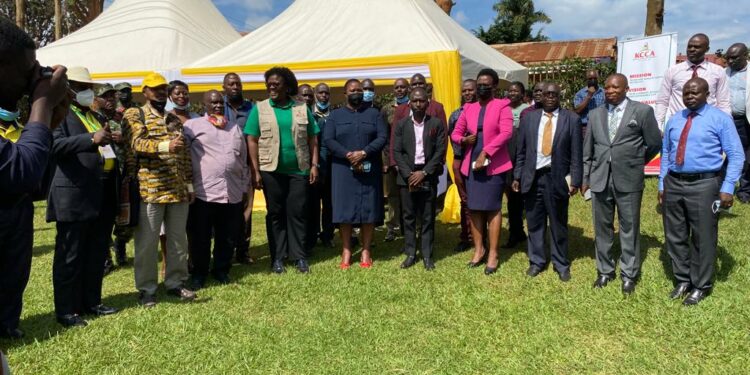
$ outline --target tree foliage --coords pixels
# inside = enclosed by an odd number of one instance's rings
[[[616,72],[616,64],[614,60],[606,61],[597,61],[592,59],[580,58],[567,58],[559,62],[547,64],[529,66],[529,89],[535,84],[542,81],[548,81],[558,83],[561,89],[561,106],[565,108],[572,109],[573,99],[577,91],[586,86],[586,72],[592,69],[598,71],[600,79],[600,87],[603,83],[607,76]]]
[[[72,33],[87,24],[102,12],[104,0],[25,0],[25,23],[23,27],[30,36],[37,42],[40,47],[55,41],[55,26],[54,1],[62,1],[62,22],[61,27],[63,36]],[[0,0],[0,16],[5,16],[12,20],[16,19],[16,8],[14,0]]]
[[[481,26],[473,32],[479,39],[488,44],[514,43],[523,42],[548,40],[548,38],[542,34],[543,29],[540,29],[534,36],[532,33],[533,26],[538,23],[548,24],[552,21],[544,12],[536,10],[534,4],[533,0],[501,0],[493,5],[493,9],[497,14],[492,25],[486,30]]]

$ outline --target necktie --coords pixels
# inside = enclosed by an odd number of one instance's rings
[[[699,66],[698,65],[694,65],[690,67],[693,70],[691,79],[692,78],[694,78],[698,77],[698,70]]]
[[[609,135],[609,139],[611,143],[613,141],[617,131],[619,123],[618,119],[619,115],[620,109],[621,108],[617,107],[615,109],[611,111],[608,125]]]
[[[692,119],[698,114],[695,112],[690,112],[687,119],[686,123],[681,133],[677,149],[676,162],[677,166],[682,166],[684,163],[685,152],[688,135],[692,124]]]
[[[553,125],[552,121],[553,115],[552,113],[543,113],[548,118],[543,132],[542,145],[542,153],[545,157],[551,155],[552,149],[552,131]]]

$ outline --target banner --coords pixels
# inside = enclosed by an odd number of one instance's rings
[[[675,64],[677,52],[677,33],[671,33],[648,37],[618,41],[617,71],[628,78],[630,89],[628,93],[629,98],[654,107],[662,82],[664,74],[671,65]],[[648,175],[657,175],[659,171],[660,157],[657,157],[645,166],[644,173]]]

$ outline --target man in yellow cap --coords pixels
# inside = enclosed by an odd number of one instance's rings
[[[184,287],[188,278],[186,225],[189,205],[195,198],[192,182],[192,169],[190,151],[186,148],[180,119],[165,111],[167,100],[167,80],[158,73],[151,73],[144,78],[142,85],[146,104],[139,108],[129,108],[124,115],[124,124],[130,128],[131,136],[130,145],[138,165],[137,177],[140,185],[141,202],[138,223],[135,233],[135,248],[134,269],[140,304],[147,308],[155,305],[158,282],[158,248],[160,229],[163,222],[167,239],[165,286],[169,294],[186,301],[195,299],[196,293]]]
[[[103,305],[101,299],[102,280],[104,275],[103,265],[108,251],[109,241],[118,204],[117,197],[118,170],[116,157],[111,147],[112,136],[108,123],[103,125],[91,109],[95,95],[93,90],[94,84],[87,69],[82,67],[71,67],[68,71],[72,103],[65,119],[53,133],[53,143],[52,152],[56,161],[56,167],[48,199],[47,222],[56,222],[55,256],[53,262],[53,279],[55,310],[58,322],[67,327],[86,326],[86,322],[80,315],[90,314],[102,316],[117,313],[116,309]]]

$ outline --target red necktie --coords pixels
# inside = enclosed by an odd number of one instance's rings
[[[677,149],[676,162],[677,166],[682,166],[684,163],[685,152],[688,135],[692,124],[692,119],[698,114],[695,112],[690,112],[687,119],[686,123],[681,133]]]
[[[694,78],[698,77],[698,73],[697,73],[699,66],[700,65],[694,65],[690,67],[693,70],[691,79],[692,78]]]

